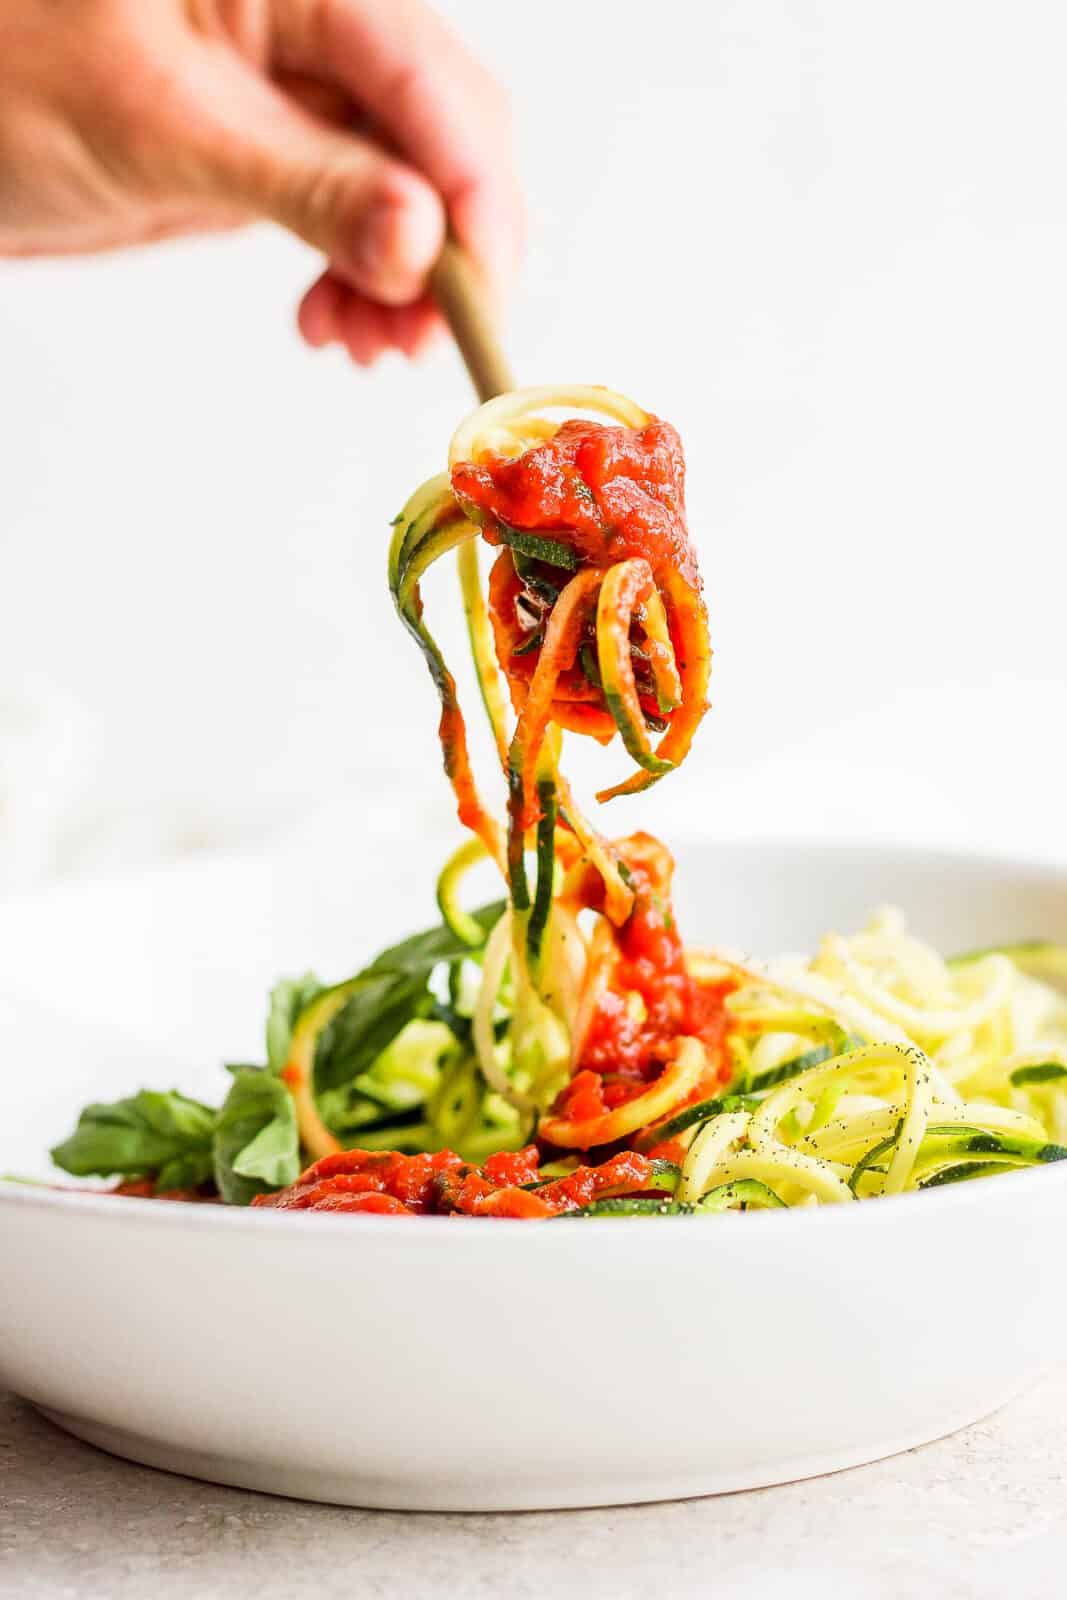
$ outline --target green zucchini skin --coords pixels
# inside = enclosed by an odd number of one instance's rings
[[[950,1124],[927,1130],[927,1138],[933,1136],[944,1139],[943,1149],[950,1154],[1015,1158],[1027,1163],[1048,1164],[1067,1159],[1067,1148],[1051,1141],[1041,1141],[1021,1135],[998,1133],[986,1130],[966,1130],[961,1137]]]
[[[753,1076],[746,1086],[746,1093],[759,1094],[851,1049],[863,1045],[864,1041],[840,1031],[840,1036],[828,1044],[815,1047],[774,1067]]]
[[[541,561],[550,566],[571,572],[576,571],[579,565],[579,558],[568,546],[558,541],[516,528],[497,520],[497,526],[502,543],[526,558]]]
[[[868,1172],[884,1171],[875,1164],[885,1155],[892,1151],[900,1138],[903,1128],[903,1119],[899,1119],[893,1133],[873,1146],[863,1155],[853,1168],[848,1180],[849,1187],[854,1194],[858,1194],[858,1185],[863,1176]]]
[[[743,1110],[748,1111],[756,1109],[760,1102],[757,1097],[746,1094],[729,1094],[706,1100],[685,1109],[655,1130],[656,1143],[666,1142],[695,1125],[709,1120],[721,1114]]]
[[[546,1220],[559,1221],[593,1217],[602,1217],[700,1215],[700,1207],[666,1199],[637,1196],[607,1198],[593,1202],[578,1210],[562,1213],[557,1217]]]
[[[922,1189],[984,1175],[991,1171],[1048,1164],[1067,1159],[1067,1148],[1052,1142],[958,1124],[931,1124],[927,1129],[916,1156],[917,1188]],[[895,1147],[900,1132],[900,1123],[894,1134],[876,1144],[857,1163],[849,1179],[850,1186],[855,1194],[865,1172],[882,1170],[874,1164]]]
[[[508,885],[513,908],[518,913],[529,911],[531,902],[525,863],[525,842],[522,829],[514,825],[509,828],[507,848]],[[521,814],[525,799],[525,792],[521,760],[516,764],[514,758],[509,765],[507,776],[509,801],[509,817],[517,819]]]
[[[1026,976],[1045,983],[1062,991],[1067,991],[1067,947],[1045,939],[1033,938],[1012,943],[982,947],[955,955],[948,960],[948,967],[953,968],[968,965],[992,955],[1006,956]]]
[[[721,1214],[734,1209],[785,1209],[785,1203],[768,1186],[757,1180],[745,1178],[718,1186],[693,1204],[639,1195],[614,1197],[592,1202],[579,1210],[563,1214],[566,1218],[598,1216],[708,1216]]]
[[[950,1184],[1017,1170],[1016,1164],[1010,1163],[982,1162],[962,1162],[939,1170],[929,1177],[919,1182],[918,1190],[925,1190]]]
[[[647,729],[633,720],[623,697],[613,688],[610,673],[606,675],[603,659],[600,668],[605,703],[620,733],[625,748],[633,760],[646,772],[654,776],[661,776],[673,770],[673,763],[658,757],[648,748]]]
[[[1057,1062],[1048,1062],[1034,1064],[1018,1068],[1010,1074],[1010,1081],[1015,1086],[1023,1086],[1031,1084],[1039,1084],[1067,1078],[1067,1067]]]
[[[651,1163],[652,1172],[649,1187],[672,1191],[677,1187],[681,1177],[681,1169],[679,1165],[671,1161],[661,1158],[654,1158]]]
[[[750,1178],[742,1178],[720,1185],[704,1194],[697,1204],[697,1209],[703,1212],[719,1213],[734,1209],[744,1210],[753,1209],[786,1209],[786,1204],[770,1187],[759,1180]]]
[[[536,889],[527,929],[527,946],[531,963],[539,963],[547,923],[551,911],[554,879],[555,847],[555,832],[558,816],[558,803],[555,781],[542,779],[538,784],[538,794],[541,811],[537,832],[537,866]]]
[[[602,681],[599,667],[593,647],[587,643],[583,643],[579,652],[579,664],[588,682],[595,688],[602,690]]]

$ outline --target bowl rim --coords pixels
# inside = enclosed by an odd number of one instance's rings
[[[866,856],[943,862],[948,867],[989,867],[1033,878],[1061,879],[1067,890],[1067,854],[1058,859],[1043,852],[1030,854],[999,845],[962,847],[939,838],[908,840],[883,832],[846,831],[832,836],[765,828],[754,834],[733,826],[719,830],[711,823],[684,814],[672,826],[668,846],[673,856],[690,847],[726,848],[758,852],[766,850],[858,857]],[[249,846],[241,848],[224,847],[187,858],[171,858],[117,869],[97,871],[16,890],[0,904],[0,927],[29,907],[48,906],[59,910],[66,901],[145,883],[156,889],[168,881],[229,871],[273,871],[279,860],[273,848]],[[444,854],[456,838],[451,831],[437,840]],[[284,848],[280,859],[288,865],[291,856]],[[317,853],[307,858],[318,861]]]

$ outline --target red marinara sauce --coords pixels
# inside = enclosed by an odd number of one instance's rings
[[[699,584],[695,558],[686,527],[684,494],[685,470],[681,439],[671,424],[654,418],[642,429],[609,426],[581,420],[564,422],[552,439],[513,458],[489,455],[479,462],[461,462],[452,469],[451,483],[458,500],[481,522],[488,542],[500,543],[500,524],[539,534],[568,546],[587,566],[606,567],[629,557],[644,557],[655,574],[670,565],[695,589]]]
[[[648,1157],[626,1151],[595,1167],[583,1166],[564,1177],[539,1181],[539,1151],[532,1145],[520,1151],[495,1153],[480,1169],[466,1164],[452,1151],[409,1156],[396,1152],[347,1151],[322,1158],[287,1189],[255,1198],[252,1205],[279,1209],[408,1216],[434,1214],[522,1219],[546,1218],[576,1210],[603,1195],[651,1188],[654,1170]]]
[[[615,933],[615,955],[581,1045],[577,1071],[556,1101],[553,1113],[578,1122],[596,1118],[634,1098],[660,1072],[671,1042],[681,1037],[698,1037],[705,1046],[709,1067],[690,1098],[700,1100],[729,1079],[731,1070],[725,1044],[730,1020],[724,1001],[735,986],[733,979],[711,983],[694,979],[687,969],[684,946],[674,916],[671,893],[674,862],[667,848],[647,833],[638,833],[616,843],[636,892],[633,913]],[[577,890],[585,904],[601,910],[602,882],[591,870]]]
[[[607,985],[603,989],[580,1052],[579,1069],[644,1079],[651,1065],[663,1062],[665,1044],[683,1035],[702,1039],[716,1068],[721,1063],[728,1019],[723,1004],[734,983],[699,983],[689,974],[672,904],[673,859],[664,845],[644,832],[618,842],[635,892],[634,910],[616,934],[617,956]]]
[[[565,422],[551,439],[511,458],[487,452],[480,460],[456,463],[450,475],[456,500],[491,545],[504,545],[490,573],[488,606],[497,654],[517,713],[523,708],[555,603],[576,568],[597,573],[630,559],[644,560],[664,604],[671,643],[683,685],[682,704],[663,712],[651,667],[642,606],[638,604],[630,627],[631,663],[637,700],[650,730],[678,729],[674,736],[683,752],[706,708],[703,690],[694,695],[686,686],[707,653],[707,621],[700,593],[701,583],[685,517],[685,464],[680,438],[671,424],[653,418],[641,429],[575,420]],[[616,719],[605,701],[596,659],[597,604],[589,603],[575,648],[558,659],[550,716],[560,726],[608,744],[616,732]]]
[[[148,1198],[179,1202],[208,1203],[216,1203],[219,1197],[200,1189],[185,1188],[158,1190],[153,1176],[140,1179],[127,1179],[105,1191],[89,1191],[136,1198]]]

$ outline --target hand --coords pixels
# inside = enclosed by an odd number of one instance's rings
[[[389,346],[415,355],[432,333],[437,319],[424,287],[449,220],[499,293],[514,269],[521,244],[521,203],[509,153],[508,120],[504,92],[422,0],[4,0],[0,13],[0,256],[91,252],[272,218],[323,252],[330,265],[303,298],[298,318],[305,338],[315,347],[338,341],[364,366]]]

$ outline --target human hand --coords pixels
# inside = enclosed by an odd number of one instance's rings
[[[515,267],[521,243],[521,200],[511,160],[506,100],[499,86],[422,0],[5,0],[0,13],[0,255],[32,256],[90,252],[272,219],[293,231],[327,257],[328,267],[304,296],[298,317],[305,340],[316,346],[341,341],[359,364],[368,365],[387,347],[415,355],[433,332],[437,317],[424,285],[449,221],[499,294]]]

